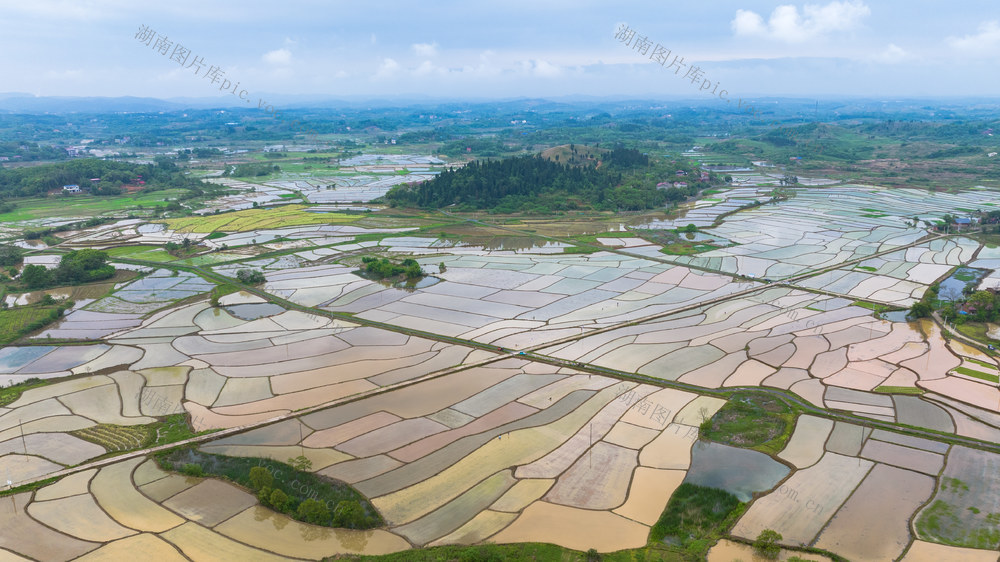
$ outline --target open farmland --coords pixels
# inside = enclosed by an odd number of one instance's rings
[[[429,546],[546,542],[577,551],[682,548],[648,538],[681,483],[724,489],[744,504],[715,536],[751,541],[764,529],[776,530],[786,548],[816,547],[850,559],[914,559],[996,547],[989,529],[997,507],[976,499],[996,497],[995,477],[974,470],[994,453],[958,445],[1000,442],[1000,394],[995,383],[967,373],[991,368],[990,350],[956,340],[933,319],[913,320],[872,310],[911,305],[953,268],[974,259],[981,245],[965,235],[940,236],[888,211],[902,199],[919,214],[970,203],[958,196],[847,187],[798,188],[792,199],[712,218],[699,234],[733,243],[688,256],[668,255],[640,229],[580,232],[575,222],[499,226],[442,215],[453,235],[414,231],[429,219],[314,212],[295,204],[146,223],[136,219],[80,231],[70,243],[102,246],[137,272],[69,313],[30,344],[0,349],[0,380],[33,384],[0,409],[0,468],[15,485],[63,476],[53,484],[17,493],[6,521],[11,528],[39,530],[28,539],[5,537],[0,547],[36,559],[112,556],[135,548],[198,559],[210,552],[239,558],[316,559],[334,555],[387,553]],[[306,471],[349,484],[378,510],[386,525],[374,530],[329,529],[290,519],[235,484],[162,470],[143,455],[91,466],[105,455],[187,437],[204,454],[303,462]],[[781,398],[788,423],[759,443],[739,437],[712,443],[701,427],[718,415],[732,428],[754,428],[754,409],[727,407],[750,392]],[[357,274],[367,256],[415,260],[425,274],[414,280],[377,280]],[[189,236],[203,248],[180,260],[162,246]],[[837,218],[823,226],[803,209],[822,203]],[[266,279],[252,287],[235,280],[241,270],[259,271]],[[708,557],[742,550],[731,541]],[[723,205],[739,188],[714,196]],[[171,426],[180,414],[191,427]],[[209,300],[220,282],[229,287]]]

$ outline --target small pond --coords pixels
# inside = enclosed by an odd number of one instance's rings
[[[940,283],[940,288],[938,294],[938,298],[943,301],[955,301],[963,299],[962,291],[968,285],[976,286],[979,282],[988,272],[987,270],[964,267],[960,267],[950,276]]]
[[[264,317],[277,315],[285,311],[284,307],[271,303],[250,303],[246,304],[238,304],[225,307],[225,310],[234,316],[243,320],[252,321]]]
[[[785,465],[760,452],[699,440],[692,448],[691,465],[684,482],[700,486],[722,489],[731,493],[743,502],[748,502],[754,493],[769,490],[789,474],[790,469]]]

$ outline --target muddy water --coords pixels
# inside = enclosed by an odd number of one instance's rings
[[[258,319],[264,317],[277,315],[285,311],[284,307],[271,303],[252,303],[248,304],[239,304],[225,307],[226,311],[238,318],[249,321]]]

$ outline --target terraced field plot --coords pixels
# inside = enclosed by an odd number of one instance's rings
[[[512,247],[492,244],[500,230],[469,224],[460,237],[414,235],[401,223],[366,216],[350,224],[241,224],[246,230],[202,241],[237,248],[186,260],[230,277],[242,268],[260,269],[268,278],[262,289],[285,302],[236,291],[212,307],[206,300],[214,277],[142,265],[145,276],[118,287],[115,294],[75,311],[45,334],[94,340],[83,346],[35,345],[0,349],[0,382],[63,379],[31,390],[0,407],[0,471],[15,483],[40,478],[107,453],[114,428],[136,428],[175,413],[188,413],[193,429],[250,428],[197,444],[206,453],[285,460],[302,455],[316,473],[351,483],[378,508],[389,524],[379,531],[345,532],[298,523],[260,506],[252,495],[231,485],[162,473],[141,457],[81,471],[40,490],[16,495],[6,523],[29,539],[3,538],[0,547],[33,558],[113,557],[138,547],[161,556],[316,559],[346,552],[384,553],[425,545],[540,541],[603,552],[643,546],[674,490],[684,481],[726,488],[751,504],[729,533],[752,541],[763,528],[779,531],[786,546],[813,545],[852,559],[923,559],[935,556],[978,556],[991,543],[996,479],[975,467],[993,465],[986,452],[870,427],[863,420],[894,423],[993,442],[1000,441],[1000,394],[994,381],[971,372],[1000,373],[985,351],[945,337],[936,323],[883,320],[858,298],[907,307],[952,267],[971,260],[979,246],[965,237],[934,238],[891,210],[904,208],[927,219],[990,193],[943,195],[852,186],[801,189],[793,199],[728,215],[705,234],[737,244],[690,257],[665,256],[658,246],[633,235],[596,236],[606,252],[564,254],[570,244],[521,233]],[[694,390],[746,388],[781,392],[820,409],[799,417],[789,440],[772,455],[699,442],[699,425],[725,405],[725,398],[697,394]],[[360,253],[416,258],[429,276],[413,287],[395,287],[354,275]],[[114,248],[131,259],[158,250],[148,242],[200,227],[189,221],[162,228],[128,222],[80,236],[98,244],[146,240],[146,245]],[[770,187],[746,187],[719,194],[687,211],[708,223],[768,192]],[[771,281],[827,266],[831,270],[785,284]],[[614,373],[650,377],[642,382],[612,378]],[[691,385],[682,389],[653,385],[657,380]],[[201,219],[261,218],[253,213]],[[712,556],[740,551],[730,544]],[[314,311],[287,309],[287,300]],[[826,411],[857,416],[834,420]]]
[[[710,234],[735,242],[738,246],[709,251],[692,257],[678,257],[676,262],[701,266],[722,271],[778,279],[868,256],[919,240],[927,235],[925,229],[912,226],[913,219],[936,220],[957,208],[975,208],[985,201],[996,201],[996,194],[988,191],[941,194],[909,189],[888,189],[848,186],[832,188],[816,187],[796,190],[794,198],[776,205],[768,205],[739,212],[738,220],[726,219],[719,226],[705,230]],[[928,264],[954,265],[971,258],[975,247],[965,250],[953,244],[932,244],[918,255],[915,249],[905,256],[906,262]],[[898,263],[886,265],[902,281],[926,280],[933,272],[929,267],[918,268],[911,274]],[[708,220],[728,210],[734,210],[741,203],[733,202],[729,209],[720,208],[708,214],[701,224],[692,220],[687,221],[700,226],[710,226]],[[910,294],[915,287],[897,284],[896,292]],[[889,289],[879,285],[886,281],[871,281],[873,291]],[[857,286],[868,277],[862,277],[855,280],[847,280],[851,287]],[[876,216],[866,210],[874,208],[885,211],[884,216]],[[898,212],[906,209],[905,217]]]

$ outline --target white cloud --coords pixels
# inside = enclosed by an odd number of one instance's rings
[[[375,78],[380,79],[390,78],[394,76],[400,68],[400,65],[394,60],[390,58],[385,58],[374,75]]]
[[[265,53],[262,57],[263,61],[269,64],[278,65],[287,65],[291,63],[292,58],[292,54],[290,50],[283,48]]]
[[[869,7],[859,0],[832,1],[825,5],[805,4],[800,12],[795,5],[780,5],[773,10],[766,22],[763,17],[755,12],[739,9],[731,22],[732,31],[739,36],[756,36],[793,43],[799,43],[832,32],[849,30],[859,25],[862,19],[871,14]]]
[[[435,66],[431,61],[425,59],[417,68],[413,70],[413,74],[417,76],[423,76],[433,74],[443,75],[448,72],[443,68]]]
[[[732,30],[738,35],[757,35],[766,34],[767,30],[763,18],[758,14],[751,11],[739,9],[731,23]]]
[[[890,43],[882,52],[873,57],[874,61],[891,64],[902,62],[910,58],[910,54],[902,48],[892,43]]]
[[[434,43],[418,43],[411,45],[411,48],[416,55],[420,57],[434,57],[437,53],[437,49],[438,45],[435,41]]]
[[[1000,24],[995,20],[985,22],[980,25],[976,34],[966,35],[963,37],[949,37],[947,41],[949,45],[958,50],[973,54],[990,54],[996,51],[1000,44]]]
[[[522,60],[517,63],[517,68],[523,73],[538,77],[547,78],[556,77],[562,75],[562,68],[545,60],[535,60]]]

